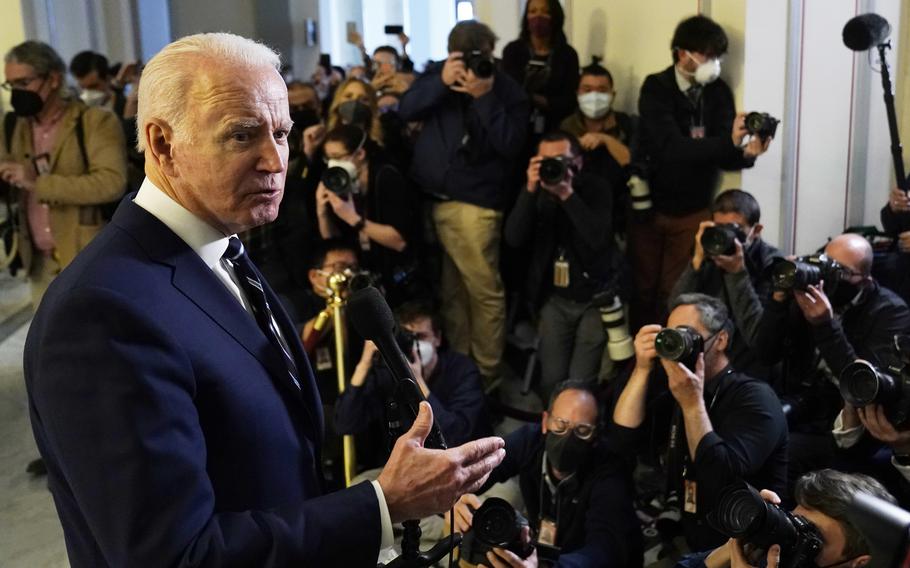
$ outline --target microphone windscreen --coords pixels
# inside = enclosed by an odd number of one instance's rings
[[[855,51],[865,51],[871,47],[885,42],[891,31],[891,27],[887,20],[878,14],[869,13],[857,16],[848,21],[843,29],[843,41],[848,48]]]
[[[365,339],[375,341],[379,338],[391,334],[395,326],[395,320],[390,308],[380,292],[375,287],[369,286],[356,291],[351,294],[347,301],[346,311],[356,331]]]

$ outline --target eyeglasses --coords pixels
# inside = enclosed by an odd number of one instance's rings
[[[35,76],[21,78],[11,81],[7,81],[1,84],[0,83],[0,88],[9,91],[15,89],[26,89],[34,81],[46,77],[45,75],[33,75]]]
[[[335,262],[337,263],[327,264],[320,267],[320,270],[329,274],[334,273],[339,273],[344,272],[347,270],[355,271],[358,269],[357,265],[345,263],[346,262]]]
[[[577,438],[584,440],[588,440],[592,438],[596,430],[596,426],[585,423],[579,423],[575,424],[570,421],[561,418],[550,416],[547,423],[548,430],[557,435],[565,435],[571,430]]]

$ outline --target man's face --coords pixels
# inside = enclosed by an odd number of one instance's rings
[[[724,331],[719,332],[712,337],[710,331],[705,328],[701,321],[700,311],[693,305],[680,305],[672,311],[668,318],[666,327],[671,328],[686,326],[695,330],[704,339],[706,378],[710,378],[708,375],[709,369],[714,370],[716,359],[726,346],[725,341],[722,337],[726,335]]]
[[[552,407],[549,411],[544,411],[542,419],[542,429],[543,435],[561,424],[568,424],[571,428],[579,425],[596,426],[598,417],[598,409],[596,399],[588,392],[574,389],[569,389],[560,393],[554,401]]]
[[[861,284],[866,278],[863,274],[862,269],[862,264],[865,252],[863,247],[856,246],[855,235],[842,235],[829,242],[825,249],[825,254],[845,267],[848,272],[842,275],[842,280],[857,285]],[[862,237],[856,237],[857,240]]]
[[[93,70],[81,77],[77,77],[76,81],[81,90],[94,90],[107,92],[110,88],[109,81],[100,77],[97,70]]]
[[[845,558],[843,553],[846,542],[846,538],[842,526],[837,520],[822,513],[799,505],[791,512],[804,517],[815,525],[821,534],[823,541],[823,546],[815,560],[816,566],[825,566],[836,565],[840,562],[846,562],[851,559]]]
[[[328,277],[332,274],[338,272],[342,272],[348,269],[355,271],[359,268],[356,256],[353,251],[341,249],[329,251],[326,255],[325,259],[321,266],[311,269],[308,274],[309,279],[313,290],[321,297],[326,298],[329,296],[328,287]]]
[[[276,69],[263,67],[243,73],[217,68],[201,73],[189,94],[185,137],[178,137],[171,145],[172,171],[168,173],[177,201],[189,210],[226,235],[234,234],[276,219],[283,194],[288,158],[287,136],[291,126],[286,86]]]
[[[574,166],[576,170],[582,168],[581,157],[573,155],[570,142],[566,140],[559,140],[555,141],[544,141],[539,144],[538,151],[538,156],[545,158],[562,158],[566,160],[568,164]],[[570,184],[576,172],[570,167],[566,180]]]
[[[373,64],[374,74],[377,75],[383,76],[395,73],[397,69],[397,59],[393,54],[383,51],[382,52],[378,52],[373,55]]]
[[[604,75],[599,76],[595,75],[584,75],[580,78],[577,94],[585,94],[590,92],[611,93],[613,92],[613,86],[609,78]]]
[[[431,317],[420,317],[410,322],[401,324],[404,329],[414,334],[418,341],[427,341],[431,343],[438,349],[441,344],[441,336],[433,329]]]
[[[5,81],[11,85],[13,89],[23,89],[38,93],[46,104],[49,97],[60,88],[61,80],[59,73],[51,73],[46,76],[39,75],[31,65],[12,61],[5,64]]]
[[[753,226],[748,223],[746,217],[740,213],[736,212],[715,212],[712,216],[712,221],[717,224],[736,224],[740,226],[747,235],[747,242],[741,243],[744,247],[750,244],[759,236],[760,230],[760,225]]]

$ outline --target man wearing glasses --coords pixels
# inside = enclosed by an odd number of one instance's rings
[[[571,380],[557,384],[552,393],[548,409],[543,412],[541,423],[525,425],[506,437],[506,457],[477,494],[465,494],[455,505],[455,530],[461,532],[468,531],[472,525],[474,511],[481,506],[484,492],[493,486],[517,476],[522,498],[532,534],[537,535],[536,550],[523,560],[509,550],[495,548],[487,555],[486,564],[496,567],[537,567],[538,560],[558,558],[558,565],[575,566],[642,566],[642,543],[640,525],[633,508],[633,490],[631,478],[624,462],[607,450],[601,438],[599,405],[590,383]]]
[[[660,325],[644,325],[635,338],[636,365],[616,404],[613,416],[616,429],[610,433],[615,443],[628,447],[633,454],[650,439],[666,439],[664,431],[653,425],[666,417],[672,417],[667,455],[667,494],[665,510],[680,518],[685,541],[693,552],[723,545],[727,538],[709,527],[706,521],[707,514],[716,507],[720,490],[740,478],[757,487],[768,488],[782,495],[786,488],[788,431],[781,405],[770,386],[736,371],[726,355],[733,327],[722,300],[702,294],[682,294],[672,305],[666,327],[696,333],[701,339],[702,347],[694,349],[694,361],[684,363],[659,357],[657,348]],[[666,374],[667,380],[659,378],[660,370]]]
[[[12,48],[5,56],[3,89],[9,91],[13,113],[5,115],[0,147],[0,183],[11,186],[19,203],[20,259],[30,281],[33,305],[37,305],[50,282],[102,228],[104,221],[99,205],[119,199],[124,192],[126,180],[126,162],[124,134],[116,115],[101,109],[91,109],[68,93],[64,79],[66,67],[59,55],[46,43],[27,41]]]

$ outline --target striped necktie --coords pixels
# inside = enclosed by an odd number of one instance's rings
[[[298,371],[288,345],[280,332],[266,296],[262,283],[239,238],[231,237],[226,251],[222,257],[233,269],[238,281],[248,300],[257,324],[268,339],[281,353],[290,378],[299,390]]]

